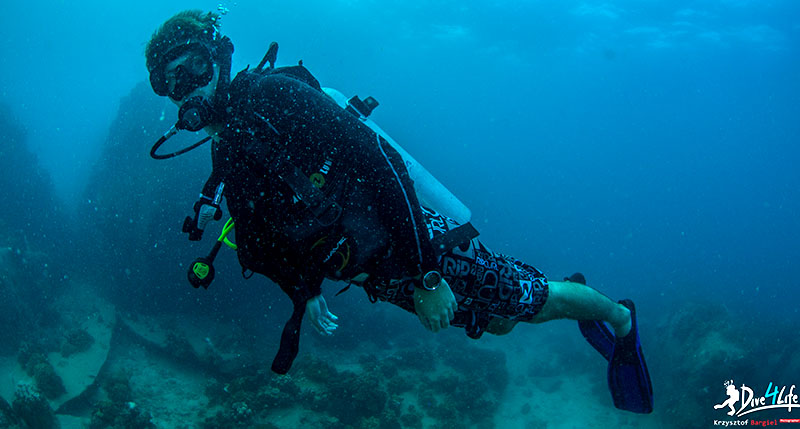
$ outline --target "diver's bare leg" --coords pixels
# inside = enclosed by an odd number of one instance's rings
[[[607,322],[614,330],[617,337],[625,336],[631,330],[631,322],[630,311],[624,306],[613,301],[594,289],[576,282],[565,282],[549,281],[549,295],[541,311],[531,319],[531,323],[540,323],[551,320],[559,319],[588,320],[601,320]]]

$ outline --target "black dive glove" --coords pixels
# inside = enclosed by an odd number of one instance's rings
[[[187,216],[184,221],[182,231],[189,234],[189,241],[197,241],[201,240],[205,228],[207,224],[211,219],[216,220],[221,220],[222,212],[219,205],[209,198],[201,194],[201,198],[194,204],[193,209],[195,214],[194,218]]]

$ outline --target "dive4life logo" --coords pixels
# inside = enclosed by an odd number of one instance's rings
[[[757,396],[752,388],[751,388],[742,383],[741,388],[737,388],[733,380],[729,380],[724,383],[728,397],[724,402],[714,405],[714,409],[719,409],[728,408],[727,415],[738,417],[751,413],[768,409],[785,408],[790,412],[795,408],[800,408],[800,404],[795,385],[788,386],[784,385],[779,388],[777,384],[770,382],[763,396]]]

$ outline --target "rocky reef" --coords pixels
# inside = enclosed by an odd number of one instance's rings
[[[658,409],[667,415],[669,420],[677,426],[691,426],[696,423],[696,417],[708,414],[710,392],[723,391],[722,382],[733,376],[756,379],[754,372],[756,370],[746,358],[750,349],[761,341],[757,336],[752,338],[745,335],[746,329],[742,322],[722,304],[708,301],[704,302],[687,302],[663,320],[659,327],[659,335],[648,339],[648,350],[665,350],[677,354],[669,359],[650,359],[653,363],[651,371],[655,388],[668,385],[674,391],[660,393]],[[676,386],[671,380],[681,380],[680,386]],[[712,381],[718,381],[719,385],[714,385]]]
[[[120,403],[109,401],[101,401],[97,405],[92,413],[90,427],[92,429],[145,429],[156,428],[151,415],[137,406],[135,402],[130,402]]]
[[[11,406],[5,399],[0,397],[0,427],[4,428],[15,429],[19,428],[20,423],[19,418],[14,411]]]
[[[147,429],[156,427],[152,420],[152,415],[134,401],[134,397],[130,382],[131,373],[124,371],[118,371],[105,377],[101,385],[101,394],[104,394],[106,399],[102,399],[94,403],[91,414],[90,429],[108,428],[115,429]],[[99,398],[103,395],[94,395]]]
[[[29,427],[43,429],[49,429],[58,428],[59,426],[54,413],[47,400],[37,387],[29,383],[21,382],[17,386],[14,396],[13,409],[17,417]]]
[[[486,411],[495,409],[503,389],[493,379],[508,380],[508,374],[503,353],[474,349],[469,351],[485,361],[481,363],[471,359],[457,360],[448,359],[437,366],[435,359],[425,359],[426,349],[418,349],[383,358],[368,354],[360,355],[357,368],[341,370],[327,360],[313,356],[306,356],[298,360],[291,376],[277,376],[263,369],[228,380],[215,379],[207,385],[206,394],[210,399],[209,405],[217,406],[220,410],[205,420],[204,427],[248,427],[268,423],[273,413],[299,408],[313,411],[314,421],[306,422],[313,426],[337,428],[423,428],[423,421],[434,422],[436,427],[461,427],[475,425],[482,427],[492,427],[494,414]],[[489,364],[492,370],[475,372],[474,368]]]
[[[44,350],[40,347],[30,344],[26,344],[21,350],[18,356],[18,360],[20,364],[28,374],[34,379],[38,394],[40,391],[47,399],[54,399],[66,393],[63,381],[56,373],[52,365],[49,361]]]
[[[66,334],[61,346],[61,353],[63,357],[68,357],[76,353],[86,352],[94,343],[94,337],[84,329],[72,329]]]

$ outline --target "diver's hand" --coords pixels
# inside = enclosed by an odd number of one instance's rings
[[[308,300],[306,304],[306,314],[313,327],[322,335],[332,335],[338,326],[335,322],[339,318],[328,310],[327,304],[321,294]]]
[[[450,322],[454,318],[454,313],[457,309],[457,303],[448,283],[443,278],[440,284],[435,291],[429,291],[415,286],[414,297],[415,311],[424,327],[434,332],[437,332],[449,326]]]

